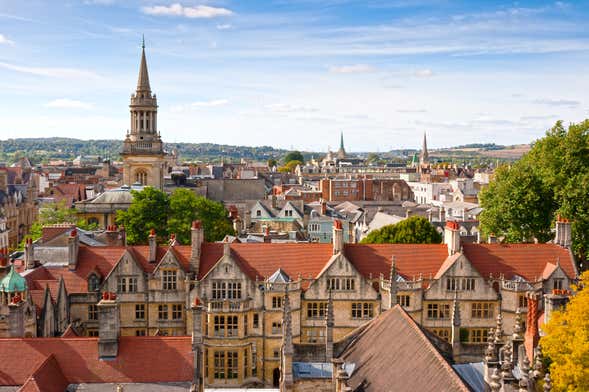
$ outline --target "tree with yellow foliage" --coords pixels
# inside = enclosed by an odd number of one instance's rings
[[[542,328],[546,334],[540,341],[544,355],[550,359],[550,371],[553,384],[553,391],[589,391],[589,288],[589,271],[582,274],[581,281],[577,289],[576,295],[572,296],[564,310],[552,312],[548,323]]]

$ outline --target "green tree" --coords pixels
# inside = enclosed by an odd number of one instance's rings
[[[302,162],[298,160],[291,160],[283,166],[279,167],[278,170],[279,172],[288,173],[294,173],[294,171],[298,165],[302,165]]]
[[[585,272],[581,277],[581,284],[577,287],[578,291],[563,310],[552,312],[549,321],[542,328],[545,334],[540,341],[543,353],[548,359],[550,363],[550,372],[553,385],[553,391],[589,391],[589,385],[589,338],[589,319],[587,315],[589,311],[589,291],[587,287],[589,283],[589,272]]]
[[[507,241],[530,240],[536,238],[541,242],[550,239],[550,230],[557,215],[561,215],[572,221],[572,248],[580,263],[586,260],[589,247],[589,174],[589,119],[577,124],[570,124],[567,130],[560,121],[547,131],[545,136],[534,143],[530,151],[511,167],[498,170],[494,180],[480,195],[481,205],[484,209],[481,215],[481,227],[484,234],[494,233],[505,236]]]
[[[287,164],[291,161],[298,161],[302,163],[304,163],[304,158],[301,152],[299,151],[294,151],[287,153],[283,159],[284,163]]]
[[[441,243],[442,237],[425,217],[414,216],[393,225],[388,225],[373,231],[361,241],[361,243],[368,244],[399,243],[414,244],[426,244]]]
[[[151,229],[155,229],[156,233],[160,241],[166,239],[168,235],[167,222],[169,207],[169,198],[167,194],[152,187],[146,187],[141,191],[136,191],[132,190],[133,200],[127,211],[117,211],[116,223],[124,225],[127,237],[127,242],[130,244],[146,243]]]
[[[228,213],[222,203],[207,199],[201,196],[196,196],[191,190],[180,188],[174,191],[170,197],[170,205],[168,223],[168,228],[170,233],[175,233],[178,241],[182,244],[190,244],[191,238],[191,225],[193,220],[200,220],[202,223],[206,241],[212,242],[222,240],[228,234],[232,235],[234,232],[231,222],[228,217]]]
[[[277,166],[278,163],[277,163],[276,159],[272,158],[270,158],[269,160],[268,158],[267,165],[269,169],[270,167],[270,169],[276,166]]]

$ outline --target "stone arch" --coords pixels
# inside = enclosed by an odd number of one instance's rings
[[[135,181],[135,183],[138,183],[142,185],[147,185],[148,174],[146,169],[141,168],[140,169],[136,169],[134,173]]]

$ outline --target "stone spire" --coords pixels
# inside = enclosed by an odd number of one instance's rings
[[[145,41],[143,36],[142,41],[142,52],[139,73],[137,87],[137,92],[145,92],[149,93],[151,92],[147,65],[145,51]]]
[[[397,303],[397,280],[396,259],[394,254],[392,257],[390,273],[389,280],[389,291],[390,295],[389,304],[389,308],[394,307]]]
[[[420,164],[423,165],[428,163],[429,161],[429,156],[427,146],[426,133],[424,132],[422,147],[420,154]]]
[[[344,159],[346,156],[346,152],[344,146],[343,130],[340,134],[340,145],[339,149],[337,153],[337,158],[340,159]]]

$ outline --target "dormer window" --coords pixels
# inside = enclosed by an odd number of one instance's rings
[[[261,210],[257,210],[256,212],[256,216],[259,217],[261,217]]]
[[[91,274],[88,278],[88,292],[94,292],[99,290],[100,282],[100,281],[99,277],[95,274]]]

